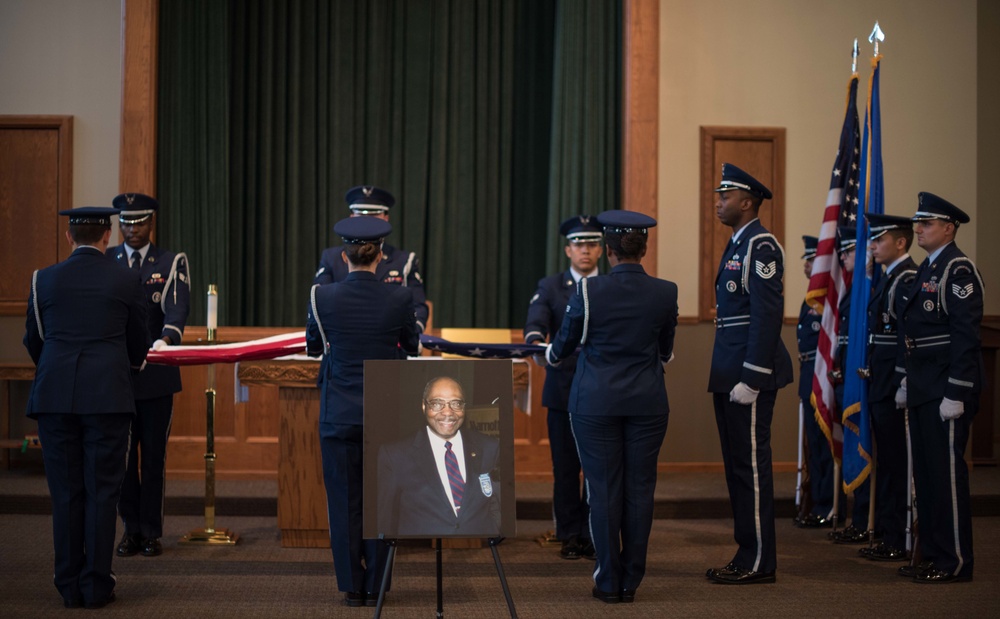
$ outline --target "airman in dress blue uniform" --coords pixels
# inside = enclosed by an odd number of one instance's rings
[[[842,415],[844,407],[845,372],[855,372],[858,368],[846,368],[850,335],[850,320],[853,274],[856,261],[856,228],[852,226],[839,226],[838,231],[839,240],[838,255],[847,280],[845,290],[839,301],[838,310],[839,319],[838,332],[838,340],[834,358],[834,369],[831,373],[834,389],[837,415]],[[842,530],[830,533],[830,538],[837,544],[859,544],[868,542],[868,517],[870,505],[870,483],[867,477],[853,492],[853,500],[851,524]],[[841,516],[846,500],[842,483],[836,490],[841,496]],[[880,532],[876,530],[876,536],[880,538]]]
[[[416,254],[383,243],[382,252],[383,256],[377,267],[375,273],[379,281],[410,288],[414,299],[417,325],[421,332],[425,330],[429,315],[419,261]],[[388,191],[372,186],[357,186],[347,191],[345,199],[351,211],[351,217],[364,216],[376,217],[389,222],[389,212],[396,200]],[[343,281],[349,272],[342,245],[325,249],[322,253],[319,267],[314,278],[313,284],[324,284]]]
[[[606,603],[631,603],[644,576],[652,520],[658,456],[666,431],[669,410],[663,367],[672,357],[678,310],[676,284],[647,275],[641,265],[649,229],[657,221],[641,213],[613,210],[598,215],[598,223],[603,227],[611,273],[591,278],[582,278],[567,307],[558,335],[545,351],[548,363],[556,365],[565,361],[581,346],[568,404],[573,429],[586,482],[590,508],[590,536],[597,552],[592,596]]]
[[[869,225],[869,244],[875,264],[886,268],[872,294],[868,307],[869,344],[868,367],[869,384],[868,397],[871,414],[871,422],[876,448],[876,463],[875,530],[882,533],[882,543],[872,548],[861,548],[861,555],[876,561],[906,561],[906,523],[908,479],[905,416],[897,407],[894,398],[897,387],[894,383],[898,338],[895,302],[898,290],[909,288],[916,274],[916,265],[908,253],[913,237],[913,223],[909,218],[880,214],[866,214]]]
[[[815,410],[811,403],[812,388],[815,362],[821,325],[821,314],[803,300],[797,325],[797,341],[800,365],[799,395],[803,410],[803,423],[808,451],[808,470],[812,507],[809,513],[795,520],[796,525],[805,528],[830,527],[833,504],[833,459],[830,446],[815,417]],[[818,238],[814,236],[802,236],[806,251],[803,255],[805,275],[807,279],[811,276],[813,262],[817,252]]]
[[[115,600],[115,577],[111,570],[115,547],[116,509],[126,465],[130,425],[136,409],[131,377],[143,364],[150,344],[146,326],[146,308],[138,276],[117,266],[103,254],[110,239],[111,217],[119,211],[104,207],[85,207],[59,212],[70,217],[67,238],[75,249],[65,261],[33,273],[23,342],[37,368],[28,401],[27,415],[37,420],[52,505],[54,556],[54,583],[66,607],[100,608]]]
[[[978,408],[984,377],[981,353],[980,326],[983,313],[983,282],[976,266],[954,243],[959,226],[970,221],[969,216],[953,204],[933,194],[924,191],[918,195],[919,207],[913,218],[918,243],[929,255],[919,267],[912,286],[905,291],[898,316],[903,359],[896,365],[906,373],[896,397],[908,407],[915,480],[920,520],[919,544],[923,559],[932,563],[927,569],[900,568],[902,575],[913,574],[916,583],[944,583],[972,580],[974,564],[968,470],[965,459],[970,427]]]
[[[716,208],[720,221],[733,229],[733,236],[723,253],[716,279],[716,333],[708,389],[712,394],[734,519],[734,535],[739,550],[725,567],[707,569],[706,578],[725,585],[775,582],[776,561],[770,428],[777,390],[793,381],[791,359],[780,338],[784,307],[783,288],[784,251],[776,239],[759,221],[758,212],[763,200],[772,198],[772,192],[749,174],[727,162],[723,167]]]
[[[341,282],[312,286],[307,314],[306,340],[308,355],[322,357],[318,382],[321,392],[319,431],[330,528],[330,541],[339,590],[344,592],[347,606],[376,605],[388,549],[383,541],[362,538],[363,484],[363,397],[364,361],[371,359],[400,359],[419,354],[419,333],[414,314],[413,293],[410,287],[387,285],[374,272],[381,261],[382,241],[392,230],[389,222],[373,217],[358,217],[340,220],[333,229],[346,243],[343,252],[350,264],[350,271]]]
[[[145,556],[156,556],[162,553],[161,543],[165,486],[165,459],[172,418],[173,395],[181,390],[180,368],[175,366],[149,365],[134,379],[136,414],[132,424],[128,465],[118,508],[124,527],[124,534],[117,548],[117,556],[130,556],[140,553]],[[149,242],[159,204],[155,198],[139,193],[127,193],[115,197],[112,205],[120,210],[119,221],[123,244],[108,249],[106,253],[120,265],[139,274],[147,304],[147,326],[154,350],[180,344],[189,312],[190,285],[187,255],[160,248]]]
[[[561,542],[560,555],[566,559],[591,558],[595,555],[588,528],[589,512],[586,495],[580,481],[581,466],[570,422],[568,402],[578,356],[573,354],[557,366],[546,366],[546,378],[542,395],[542,404],[548,409],[547,424],[553,468],[553,513],[556,525],[556,536]],[[594,218],[584,215],[567,218],[560,226],[560,233],[567,238],[565,253],[571,264],[569,270],[539,280],[537,290],[530,301],[524,332],[524,339],[527,344],[543,344],[559,331],[567,305],[581,278],[598,275],[598,261],[602,254],[602,229]]]

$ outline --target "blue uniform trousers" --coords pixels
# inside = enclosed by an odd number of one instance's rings
[[[637,589],[644,576],[650,531],[652,526],[658,455],[666,432],[668,415],[615,416],[611,415],[573,415],[570,420],[576,438],[586,483],[590,507],[590,533],[596,552],[595,584],[599,590],[609,592]]]
[[[378,593],[388,553],[388,546],[380,540],[363,540],[363,425],[320,423],[321,450],[324,479],[327,497],[331,547],[339,590],[347,592]]]
[[[116,541],[116,509],[126,465],[131,414],[38,414],[37,418],[47,481],[52,499],[53,533],[55,555],[54,584],[66,602],[95,604],[105,601],[114,589],[115,579],[111,570]]]
[[[556,538],[563,541],[575,536],[589,539],[588,523],[589,519],[589,508],[586,495],[580,481],[581,465],[568,411],[549,409],[547,417],[548,432],[553,469],[553,514],[556,525]]]
[[[896,549],[904,550],[907,506],[907,457],[905,415],[903,410],[896,408],[894,398],[888,398],[870,403],[872,427],[876,448],[876,494],[875,531],[881,534],[884,543]]]
[[[813,503],[811,513],[822,518],[827,518],[831,516],[833,507],[833,472],[834,464],[830,444],[815,417],[814,410],[809,402],[803,402],[804,416],[803,423],[808,449],[808,469],[811,499]]]
[[[140,537],[144,539],[162,537],[163,509],[165,486],[165,462],[167,445],[172,419],[173,393],[165,396],[136,401],[136,414],[132,421],[128,466],[124,478],[118,509],[124,525],[126,534]]]
[[[738,567],[753,571],[768,573],[776,570],[776,547],[774,522],[772,456],[770,443],[771,433],[770,429],[777,392],[761,390],[754,405],[744,405],[730,401],[729,393],[713,393],[714,405],[721,445],[726,477],[734,518],[734,538],[739,547],[732,561]]]
[[[942,421],[939,414],[941,400],[937,399],[909,408],[909,419],[920,528],[920,548],[923,560],[933,562],[935,568],[962,577],[973,575],[973,547],[968,468],[964,459],[970,428],[978,403],[965,401],[965,413],[956,420]]]

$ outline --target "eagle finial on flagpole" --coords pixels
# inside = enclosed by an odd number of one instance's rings
[[[874,56],[879,56],[879,43],[885,39],[884,34],[880,28],[878,22],[876,21],[874,28],[868,40],[874,45]]]
[[[852,73],[857,73],[857,58],[859,54],[858,40],[855,37],[854,41],[852,53]]]

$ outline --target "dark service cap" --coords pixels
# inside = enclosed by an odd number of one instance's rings
[[[391,233],[392,227],[389,222],[379,218],[370,216],[348,217],[339,221],[334,226],[334,232],[341,237],[346,244],[363,244],[371,242],[381,242],[384,237]]]
[[[603,228],[599,225],[596,218],[588,215],[578,215],[567,219],[562,222],[559,229],[561,235],[565,236],[570,243],[600,242],[603,236],[602,232]]]
[[[838,234],[839,238],[838,245],[838,252],[843,253],[856,248],[856,235],[857,231],[855,226],[838,226]]]
[[[89,206],[59,211],[59,215],[68,216],[70,225],[78,225],[85,224],[110,226],[112,216],[119,214],[119,209],[108,207],[97,207]]]
[[[869,240],[874,240],[884,235],[887,231],[896,229],[905,230],[912,230],[913,224],[913,220],[909,218],[884,214],[867,213],[865,216],[869,224],[869,231],[868,236]]]
[[[918,195],[918,209],[911,221],[925,221],[935,219],[939,219],[958,224],[968,223],[971,219],[966,213],[956,206],[940,197],[928,192],[920,192]]]
[[[656,220],[644,214],[637,212],[625,210],[610,210],[602,213],[597,216],[597,221],[603,228],[605,233],[621,233],[638,232],[646,235],[647,229],[657,226]]]
[[[374,215],[386,213],[394,205],[395,200],[392,194],[385,190],[374,186],[364,185],[350,188],[345,195],[345,200],[353,213],[359,215]]]
[[[802,256],[803,259],[808,259],[813,258],[816,256],[818,248],[818,238],[814,236],[804,235],[802,237],[805,250]]]
[[[158,210],[159,206],[158,201],[154,198],[144,194],[138,193],[125,193],[115,197],[112,202],[113,206],[121,211],[119,219],[120,223],[127,225],[141,223],[150,218],[154,212]]]
[[[722,180],[719,186],[713,191],[718,192],[722,192],[740,189],[748,192],[763,199],[772,199],[772,194],[770,190],[751,175],[732,164],[725,162],[722,166]]]

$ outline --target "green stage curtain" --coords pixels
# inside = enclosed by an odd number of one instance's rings
[[[389,189],[398,199],[389,216],[395,230],[386,242],[419,254],[428,298],[434,303],[434,326],[508,327],[521,325],[536,279],[552,267],[544,262],[558,242],[558,220],[563,212],[607,208],[606,193],[617,193],[617,179],[601,190],[591,188],[617,178],[618,144],[608,150],[607,141],[618,134],[620,63],[618,1],[580,3],[581,18],[568,19],[579,3],[550,0],[249,0],[161,1],[158,195],[163,206],[158,232],[165,247],[189,253],[196,290],[192,323],[204,322],[204,287],[219,283],[221,325],[299,326],[304,323],[308,291],[323,248],[340,243],[332,232],[333,223],[349,214],[342,196],[351,185],[370,184]],[[569,105],[559,95],[561,80],[589,85],[573,95],[589,98]],[[594,75],[616,88],[595,96]],[[597,51],[593,37],[609,28],[617,29],[614,36],[601,35]],[[566,150],[586,149],[578,161],[566,156]],[[555,58],[583,55],[582,61],[558,63]],[[549,142],[569,139],[557,150]]]

